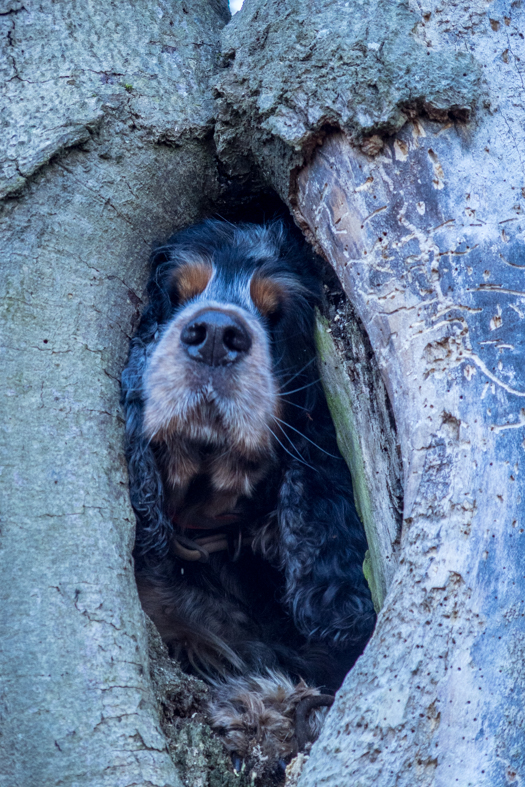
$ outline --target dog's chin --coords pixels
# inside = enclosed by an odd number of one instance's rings
[[[229,367],[219,367],[214,369],[200,363],[192,363],[189,369],[185,368],[184,380],[185,387],[189,394],[193,396],[200,405],[208,405],[219,413],[227,406],[235,406],[241,395],[241,387],[236,374],[233,374]]]
[[[229,449],[236,451],[247,459],[256,459],[265,454],[272,454],[271,423],[275,414],[271,408],[265,409],[250,407],[245,395],[226,386],[208,380],[205,384],[185,386],[184,396],[173,396],[171,400],[164,397],[162,407],[158,407],[153,397],[147,400],[144,417],[144,431],[146,438],[155,444],[162,443],[186,442],[204,449],[208,448]]]

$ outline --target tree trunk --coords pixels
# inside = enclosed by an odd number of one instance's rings
[[[525,311],[523,233],[525,131],[522,123],[525,14],[519,3],[502,3],[496,9],[485,5],[377,3],[362,4],[251,0],[226,31],[225,50],[231,65],[220,83],[219,147],[234,172],[239,155],[257,164],[292,207],[298,222],[336,271],[368,335],[392,402],[402,453],[404,484],[404,518],[399,559],[373,638],[342,689],[299,782],[301,786],[471,785],[489,787],[519,783],[525,778],[524,715],[525,685],[521,676],[525,652],[523,485],[522,479],[525,379],[522,361]],[[396,133],[383,144],[384,131]],[[475,82],[482,70],[485,83]]]
[[[0,143],[1,183],[0,243],[3,266],[2,412],[2,518],[0,589],[2,607],[0,643],[1,707],[0,783],[6,787],[154,785],[181,785],[168,751],[149,677],[145,627],[136,591],[130,557],[134,534],[134,517],[129,504],[119,408],[119,378],[142,297],[150,249],[178,227],[206,215],[219,186],[211,135],[214,109],[207,81],[215,65],[219,30],[228,19],[227,2],[200,0],[109,3],[3,0],[0,13],[3,76]]]
[[[524,554],[520,466],[525,420],[522,338],[525,315],[523,224],[525,133],[522,121],[525,14],[519,2],[420,5],[406,1],[248,0],[225,32],[223,69],[216,81],[216,147],[229,174],[245,181],[257,174],[285,198],[301,227],[337,273],[352,305],[333,315],[334,346],[320,321],[319,336],[324,380],[353,463],[360,508],[368,531],[376,602],[383,605],[374,637],[342,688],[299,784],[362,787],[404,785],[496,787],[525,781],[523,660],[525,655]],[[223,0],[191,0],[109,4],[0,1],[4,106],[0,113],[0,243],[4,264],[2,493],[0,670],[2,674],[0,784],[7,786],[181,785],[174,759],[186,785],[234,784],[234,778],[198,727],[160,726],[159,705],[182,684],[155,640],[151,685],[145,631],[130,564],[133,524],[121,447],[118,380],[141,301],[150,248],[181,226],[213,212],[222,191],[212,134],[215,109],[208,81],[217,64],[217,41],[228,14]],[[384,386],[389,396],[401,451],[405,516],[399,545],[396,441]],[[374,353],[369,370],[353,368]]]

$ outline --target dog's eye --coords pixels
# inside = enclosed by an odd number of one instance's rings
[[[284,283],[269,277],[260,276],[255,274],[251,281],[250,288],[250,293],[253,303],[262,315],[270,318],[278,316],[284,303],[286,296],[286,289]]]
[[[172,299],[177,301],[183,303],[201,294],[206,288],[213,274],[213,269],[210,263],[203,262],[187,263],[182,265],[174,271],[173,278],[171,284],[171,291]]]

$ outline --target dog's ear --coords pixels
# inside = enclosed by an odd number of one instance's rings
[[[170,282],[173,269],[173,244],[169,243],[154,250],[150,260],[151,269],[147,287],[149,302],[141,318],[136,334],[131,343],[129,357],[121,379],[121,403],[126,417],[126,452],[130,484],[130,497],[137,519],[136,554],[151,554],[161,557],[166,554],[173,526],[164,512],[164,497],[162,480],[153,450],[143,432],[144,392],[143,381],[146,364],[162,326],[170,317],[173,311],[173,305],[170,299]]]
[[[360,654],[374,627],[375,615],[370,592],[363,573],[363,563],[367,546],[364,530],[355,508],[350,473],[338,450],[334,429],[322,392],[318,390],[317,402],[308,414],[295,418],[288,433],[290,453],[296,454],[292,459],[289,455],[280,489],[277,514],[278,520],[280,563],[286,579],[286,603],[299,630],[309,638],[322,641],[333,647],[355,652],[355,658]]]
[[[299,630],[308,638],[320,640],[333,647],[360,654],[374,627],[375,617],[371,596],[363,571],[363,563],[367,546],[364,530],[356,511],[350,472],[338,449],[336,435],[319,377],[314,339],[314,306],[319,295],[313,286],[310,299],[295,299],[276,338],[275,345],[283,416],[275,421],[275,432],[283,448],[283,472],[277,509],[279,562],[286,579],[285,601]]]
[[[147,286],[147,290],[149,305],[145,311],[139,327],[139,334],[147,323],[163,324],[168,320],[172,312],[173,307],[170,296],[170,281],[173,268],[172,256],[173,252],[172,246],[168,245],[157,248],[152,254],[150,260],[150,275]]]
[[[173,525],[163,512],[163,485],[152,448],[143,433],[143,413],[144,407],[142,381],[148,355],[148,350],[152,344],[158,329],[158,325],[151,310],[146,310],[136,335],[132,342],[127,365],[122,374],[122,392],[121,403],[125,412],[126,424],[126,449],[130,486],[130,497],[137,519],[136,550],[139,555],[149,553],[161,557],[166,554]]]

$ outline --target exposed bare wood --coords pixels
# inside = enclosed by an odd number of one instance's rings
[[[400,561],[371,643],[346,682],[303,775],[300,784],[417,785],[455,784],[493,787],[515,781],[513,774],[523,773],[523,699],[525,538],[523,524],[522,480],[525,379],[523,364],[525,293],[523,286],[522,207],[523,173],[516,150],[508,149],[503,112],[476,128],[419,121],[408,126],[374,159],[353,148],[341,134],[330,137],[298,179],[297,210],[327,258],[331,261],[368,332],[392,400],[404,462],[405,507]],[[489,168],[486,150],[500,133]]]

